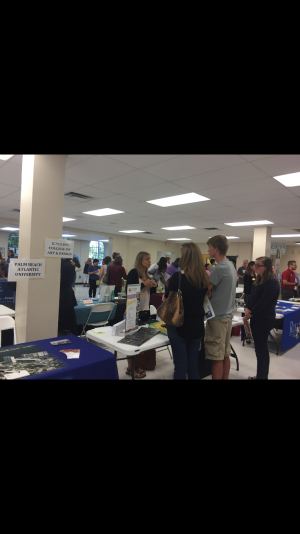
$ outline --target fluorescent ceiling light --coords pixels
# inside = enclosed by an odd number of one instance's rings
[[[109,240],[101,240],[103,239],[99,240],[101,242],[109,242]]]
[[[1,228],[1,230],[12,231],[19,231],[19,228],[5,227],[3,228]]]
[[[294,244],[300,245],[300,243],[296,243]]]
[[[0,155],[0,159],[3,160],[7,160],[13,156],[14,155]]]
[[[127,233],[143,233],[146,231],[133,230],[129,230],[127,231],[120,231],[118,232]]]
[[[74,237],[77,235],[63,234],[62,237],[66,237],[66,238],[70,237]]]
[[[162,229],[174,231],[172,230],[183,230],[192,229],[196,229],[195,227],[185,226],[177,226],[173,227],[169,227],[161,228]]]
[[[82,213],[87,214],[95,216],[105,216],[113,214],[124,213],[124,211],[121,211],[108,208],[104,208],[104,209],[95,210]]]
[[[258,221],[252,221],[244,222],[228,223],[224,223],[225,225],[236,226],[247,226],[254,225],[256,226],[261,225],[274,224],[274,223],[267,220],[262,220]]]
[[[274,176],[274,180],[275,179],[287,187],[291,187],[300,186],[300,172],[296,172],[296,173],[287,174],[278,176]]]
[[[63,222],[72,221],[77,219],[63,217]]]
[[[202,196],[192,192],[192,193],[185,194],[179,195],[148,201],[145,202],[150,203],[163,207],[173,206],[177,205],[193,203],[203,201],[210,200],[209,198]]]
[[[170,238],[172,239],[167,239],[167,241],[175,240],[176,241],[188,241],[192,239],[184,238]]]
[[[300,237],[300,234],[283,234],[281,235],[271,235],[272,238],[276,238],[289,237]]]
[[[224,236],[228,239],[237,239],[240,237],[232,236]]]

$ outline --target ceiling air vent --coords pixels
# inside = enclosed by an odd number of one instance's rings
[[[213,227],[211,228],[203,228],[206,230],[220,230],[217,228]]]
[[[20,212],[20,209],[14,209],[11,211],[16,212]]]
[[[76,198],[89,200],[93,199],[93,197],[81,194],[74,192],[69,192],[64,195],[66,197],[74,197]]]
[[[297,231],[295,232],[300,233],[300,229],[294,229],[294,231]]]
[[[150,232],[146,231],[142,233],[149,234],[153,234],[153,232]]]

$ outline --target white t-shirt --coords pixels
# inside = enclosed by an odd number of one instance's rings
[[[157,269],[159,268],[158,264],[153,264],[148,271],[149,275],[159,284],[157,285],[163,285],[160,279],[163,278],[166,282],[170,277],[171,276],[166,273],[157,273]]]

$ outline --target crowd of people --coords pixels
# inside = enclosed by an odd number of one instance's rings
[[[141,322],[150,318],[150,295],[159,290],[162,294],[162,302],[169,298],[170,292],[177,292],[180,285],[184,306],[184,323],[179,327],[167,324],[167,330],[173,354],[174,368],[174,379],[199,379],[198,356],[202,343],[205,348],[205,357],[212,362],[212,379],[228,379],[230,370],[232,318],[234,313],[237,281],[244,286],[245,314],[243,320],[246,327],[249,320],[257,359],[257,373],[254,379],[267,379],[269,372],[269,354],[267,342],[270,331],[275,325],[275,308],[280,292],[283,301],[299,295],[300,285],[296,260],[287,261],[287,269],[281,273],[277,272],[270,257],[262,256],[253,261],[244,260],[241,267],[236,270],[235,265],[226,256],[230,244],[224,235],[216,235],[207,241],[210,260],[205,264],[199,246],[192,242],[183,243],[181,250],[181,257],[171,262],[170,258],[162,257],[155,263],[151,263],[151,255],[146,251],[138,252],[133,269],[128,272],[124,267],[122,255],[118,252],[104,258],[100,267],[98,258],[89,258],[85,261],[83,286],[89,288],[89,298],[96,296],[97,286],[108,285],[115,285],[115,297],[121,292],[125,280],[129,284],[141,284],[139,311],[139,318]],[[77,272],[82,270],[78,256],[71,259],[61,259],[61,272],[58,328],[60,332],[71,332],[77,336],[76,316],[74,308],[77,304],[74,291]],[[7,278],[10,260],[15,254],[9,249],[7,261],[0,255],[0,276]],[[206,319],[203,305],[206,296],[210,301],[215,315],[204,323]],[[135,378],[143,378],[147,375],[142,368],[136,367],[134,371]],[[127,374],[131,374],[131,358],[128,358]]]

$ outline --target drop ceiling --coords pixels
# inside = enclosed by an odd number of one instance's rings
[[[105,155],[68,155],[66,159],[65,194],[72,191],[93,197],[89,201],[73,198],[65,198],[63,216],[77,219],[63,225],[70,231],[79,229],[94,235],[119,234],[119,230],[138,229],[153,233],[143,235],[145,239],[165,240],[175,237],[185,237],[199,243],[205,242],[212,233],[204,227],[218,227],[218,233],[233,235],[232,229],[223,223],[264,219],[273,220],[272,234],[289,234],[300,228],[300,187],[287,188],[275,180],[273,176],[300,171],[300,155],[115,155]],[[0,162],[0,218],[19,220],[19,214],[13,210],[20,209],[20,196],[22,155],[15,155],[9,160]],[[145,201],[193,192],[212,199],[204,202],[165,208],[150,204]],[[253,227],[236,227],[233,232],[243,242],[253,242]],[[83,213],[102,208],[111,208],[124,211],[125,213],[102,217],[94,217]],[[161,230],[163,226],[194,225],[195,230],[172,231]],[[299,238],[272,239],[273,242],[291,243],[299,242]]]

